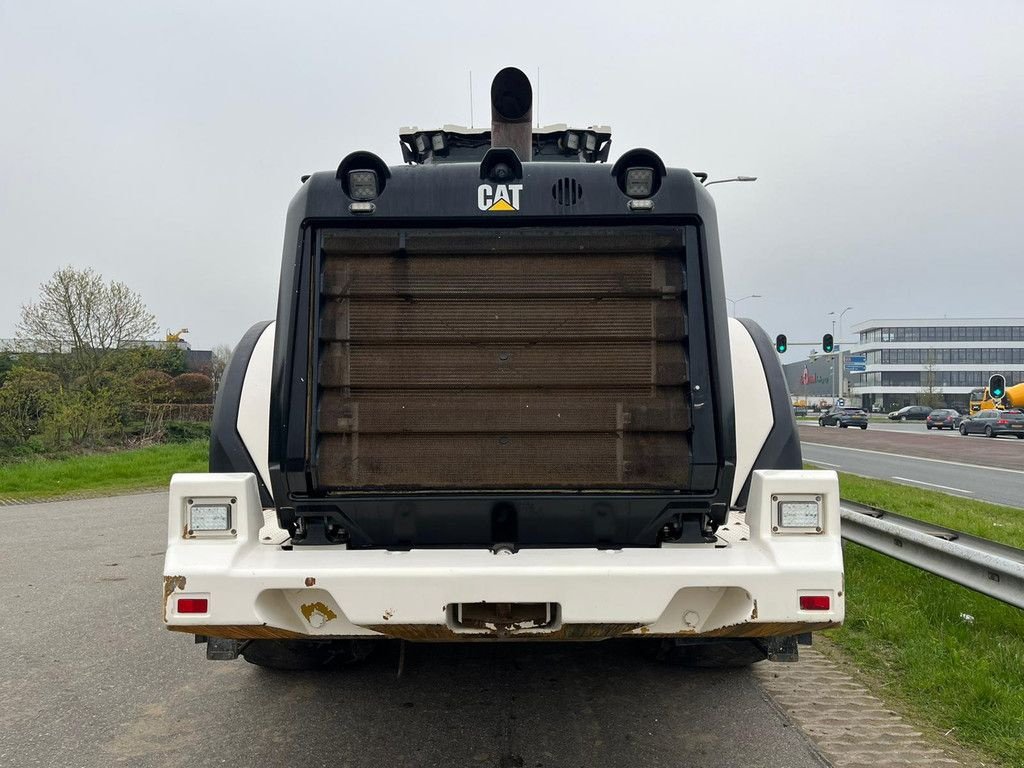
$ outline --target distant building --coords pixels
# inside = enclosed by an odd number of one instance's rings
[[[997,373],[1004,375],[1008,385],[1024,381],[1024,318],[945,318],[941,319],[890,319],[870,320],[853,325],[851,331],[858,334],[858,344],[850,350],[851,354],[865,356],[865,372],[846,374],[847,392],[865,408],[876,408],[884,411],[929,400],[935,400],[949,406],[966,408],[972,390],[985,387],[991,375]]]
[[[819,355],[800,361],[783,365],[784,373],[793,404],[809,406],[831,404],[836,396],[837,378],[835,369],[834,356]]]

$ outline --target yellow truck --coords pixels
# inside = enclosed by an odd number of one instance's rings
[[[990,395],[988,387],[979,388],[972,391],[970,397],[970,412],[974,413],[998,407],[1005,408],[1024,408],[1024,382],[1007,387],[1003,398],[999,401],[993,400]]]

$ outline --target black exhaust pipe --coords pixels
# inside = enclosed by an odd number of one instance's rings
[[[528,78],[522,71],[514,67],[507,67],[498,72],[492,81],[491,92],[491,147],[511,147],[522,162],[530,161],[532,157],[532,88]]]

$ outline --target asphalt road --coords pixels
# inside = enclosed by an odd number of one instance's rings
[[[396,679],[396,647],[390,644],[361,665],[317,673],[270,673],[241,661],[210,662],[188,636],[165,632],[159,618],[166,498],[146,495],[0,508],[0,650],[0,766],[442,766],[521,767],[576,766],[820,767],[819,755],[766,697],[750,671],[694,671],[665,666],[644,657],[633,644],[546,645],[542,644],[408,645],[404,677]]]
[[[803,429],[801,433],[803,457],[805,461],[827,468],[901,483],[906,485],[1009,506],[1024,508],[1024,470],[990,467],[941,459],[913,457],[917,437],[909,437],[900,451],[875,451],[853,446],[823,445],[814,442],[814,430]],[[969,440],[954,432],[959,440]]]

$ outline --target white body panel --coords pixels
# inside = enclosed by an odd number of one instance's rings
[[[557,639],[596,639],[618,635],[745,637],[794,634],[843,621],[844,606],[838,484],[835,472],[792,470],[755,471],[746,514],[737,513],[720,531],[719,543],[615,550],[577,549],[533,549],[499,555],[485,549],[389,551],[297,546],[291,550],[259,542],[259,529],[265,524],[254,474],[178,474],[171,480],[165,577],[164,621],[171,628],[200,634],[238,638],[391,636],[435,640],[525,637]],[[546,603],[558,605],[554,624],[540,629],[467,629],[456,624],[454,607],[459,604],[480,603]],[[231,538],[185,538],[186,500],[198,497],[236,499],[238,509]],[[774,497],[787,494],[821,496],[823,511],[822,533],[773,533]],[[829,595],[830,611],[801,611],[798,603],[801,594]],[[209,613],[179,614],[176,607],[180,597],[208,598]]]
[[[750,334],[739,321],[730,318],[729,325],[736,425],[736,468],[731,499],[734,505],[774,424],[769,388],[761,360]]]
[[[269,420],[273,353],[276,323],[270,323],[264,330],[257,342],[250,357],[241,391],[236,428],[268,491],[272,488],[269,470]]]

